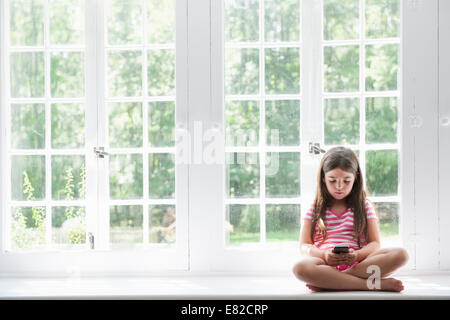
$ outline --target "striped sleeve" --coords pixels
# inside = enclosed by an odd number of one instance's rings
[[[303,218],[304,220],[308,220],[312,221],[313,220],[314,206],[315,205],[312,205],[309,210],[308,210]]]
[[[375,209],[371,202],[367,200],[365,202],[365,210],[367,215],[367,219],[370,220],[376,220],[378,219],[376,214]]]

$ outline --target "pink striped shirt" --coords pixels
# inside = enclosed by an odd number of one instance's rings
[[[358,243],[357,238],[354,234],[353,218],[354,214],[351,208],[348,208],[339,214],[335,213],[330,207],[327,207],[324,223],[327,228],[327,238],[324,242],[317,223],[314,232],[314,244],[318,249],[327,250],[334,248],[335,245],[342,244],[347,244],[351,249],[358,250],[367,244],[364,235],[362,235],[360,241],[361,247],[358,247]],[[365,206],[365,210],[368,220],[377,219],[375,211],[371,203],[366,199]],[[312,220],[314,210],[314,206],[312,206],[305,215],[304,220]]]

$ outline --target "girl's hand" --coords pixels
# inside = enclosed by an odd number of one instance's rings
[[[349,253],[342,254],[342,258],[343,258],[345,262],[344,263],[345,265],[349,265],[349,266],[353,264],[354,262],[358,261],[358,252],[352,249],[349,249]]]
[[[332,252],[333,249],[331,249],[325,252],[325,262],[330,266],[338,266],[336,265],[346,264],[346,259],[345,259],[343,254],[337,254]]]

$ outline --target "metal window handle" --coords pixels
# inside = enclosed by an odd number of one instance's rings
[[[309,142],[309,153],[315,155],[317,155],[321,153],[325,153],[326,151],[320,147],[320,143],[315,143]]]
[[[104,152],[104,147],[94,147],[94,153],[100,158],[105,158],[103,157],[109,155],[109,153],[105,151]]]
[[[89,231],[88,236],[89,241],[90,249],[94,249],[94,236],[92,232],[90,232]]]

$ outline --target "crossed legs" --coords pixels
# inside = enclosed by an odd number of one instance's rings
[[[408,255],[405,249],[399,248],[388,248],[379,250],[371,254],[357,265],[342,272],[333,267],[326,264],[324,260],[314,257],[305,258],[294,265],[293,272],[298,279],[307,283],[312,290],[317,289],[348,290],[371,290],[367,285],[367,278],[373,274],[366,271],[368,267],[374,265],[380,267],[381,289],[377,290],[392,291],[403,291],[403,286],[400,280],[392,278],[386,278],[408,261]]]

